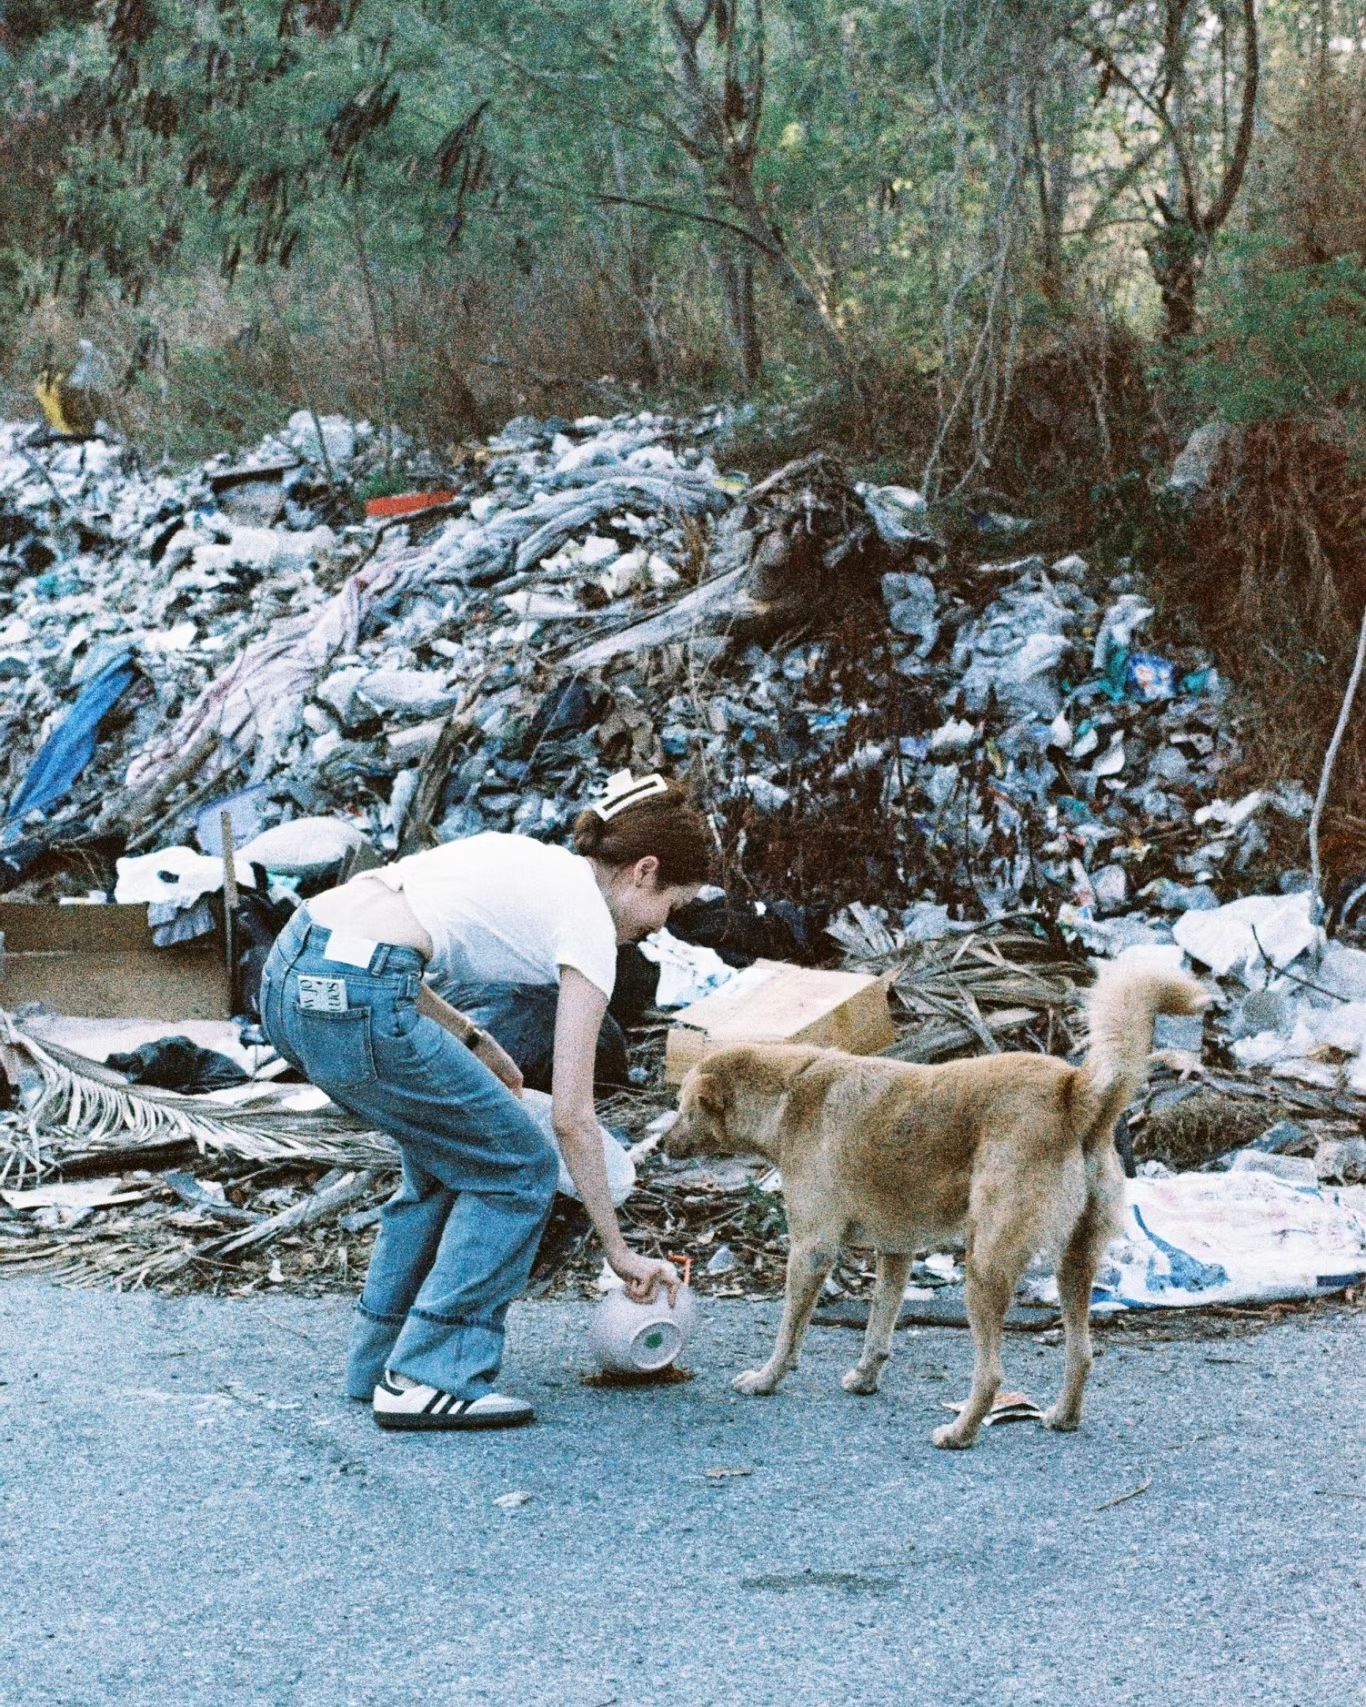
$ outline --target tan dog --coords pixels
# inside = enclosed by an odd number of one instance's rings
[[[1035,1252],[1047,1251],[1055,1261],[1066,1340],[1063,1390],[1044,1420],[1055,1429],[1077,1428],[1090,1364],[1089,1303],[1098,1260],[1122,1216],[1124,1184],[1112,1139],[1112,1127],[1144,1081],[1157,1013],[1199,1014],[1211,999],[1204,987],[1184,974],[1129,961],[1104,965],[1090,996],[1090,1052],[1080,1068],[1046,1055],[1011,1053],[925,1066],[802,1046],[762,1045],[726,1047],[692,1069],[681,1088],[679,1119],[663,1141],[669,1155],[759,1153],[781,1169],[790,1237],[784,1314],[773,1354],[763,1368],[743,1373],[733,1383],[744,1394],[770,1394],[793,1366],[821,1288],[843,1243],[875,1247],[877,1277],[861,1359],[842,1379],[846,1391],[870,1395],[879,1387],[913,1255],[966,1233],[966,1303],[976,1351],[972,1394],[957,1421],[934,1432],[937,1447],[970,1447],[1000,1388],[1003,1323],[1017,1283]]]

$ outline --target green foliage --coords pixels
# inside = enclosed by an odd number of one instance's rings
[[[145,376],[136,381],[137,388],[152,397],[158,449],[175,463],[197,461],[229,445],[258,439],[279,428],[283,418],[298,405],[296,399],[274,390],[259,374],[243,366],[232,351],[196,344],[184,346],[174,357],[168,387],[180,401],[173,411],[157,410],[157,398]]]
[[[25,50],[44,37],[59,31],[84,27],[95,17],[98,0],[8,0],[0,11],[0,51],[7,37],[16,49]]]
[[[679,144],[687,107],[664,4],[620,0],[560,0],[551,8],[528,8],[511,0],[244,1],[207,8],[193,0],[127,0],[117,8],[86,10],[81,0],[22,0],[44,23],[24,64],[42,106],[66,140],[67,154],[33,236],[49,279],[84,306],[107,285],[135,298],[177,266],[219,269],[228,280],[255,267],[289,268],[307,249],[349,266],[366,260],[390,275],[528,276],[572,250],[581,264],[603,266],[614,297],[746,245],[714,224],[715,175]],[[769,13],[763,115],[754,183],[765,215],[854,343],[921,367],[936,360],[945,287],[963,257],[953,224],[967,237],[992,196],[992,117],[965,125],[934,80],[980,82],[994,8],[980,0],[870,0],[835,13],[826,0],[789,0]],[[630,287],[606,257],[635,250]],[[788,310],[770,290],[765,312],[783,329]],[[798,343],[789,358],[800,375],[808,354]]]
[[[775,0],[719,6],[686,0],[68,0],[0,0],[0,340],[25,353],[42,344],[69,308],[121,331],[154,321],[173,357],[135,403],[155,417],[161,383],[184,405],[187,441],[244,430],[274,401],[354,410],[457,438],[496,386],[496,407],[558,409],[659,392],[688,404],[734,390],[743,350],[749,396],[794,403],[805,419],[833,372],[858,375],[859,433],[896,477],[942,481],[999,459],[1013,385],[1108,300],[1132,326],[1157,319],[1151,260],[1153,190],[1171,190],[1170,138],[1143,97],[1165,54],[1158,6],[1077,7],[1072,0]],[[1200,409],[1253,420],[1324,403],[1355,410],[1360,396],[1362,275],[1350,262],[1307,267],[1229,249],[1201,286],[1203,335],[1176,376]],[[1182,131],[1196,175],[1217,176],[1232,85],[1213,0],[1183,6]],[[722,127],[755,108],[752,53],[760,36],[766,53],[748,216],[728,183],[725,146],[703,146],[672,15],[706,21],[702,62]],[[1294,105],[1272,87],[1270,67],[1296,90],[1318,52],[1287,5],[1264,6],[1267,113]],[[753,272],[756,314],[737,309],[736,272]],[[1101,431],[1106,472],[1136,460]],[[265,327],[256,354],[236,339],[258,318]],[[1091,414],[1113,408],[1101,373]],[[746,49],[727,75],[727,39]],[[135,361],[137,332],[113,355]],[[826,443],[848,427],[834,408]]]
[[[410,471],[397,467],[386,470],[382,467],[371,472],[355,487],[355,497],[362,503],[366,500],[409,493],[414,489],[414,480]]]
[[[1215,414],[1232,423],[1248,426],[1331,409],[1347,418],[1353,432],[1360,435],[1366,423],[1366,267],[1348,255],[1315,265],[1286,264],[1283,245],[1264,242],[1231,248],[1224,258],[1208,308],[1207,329],[1189,342],[1187,380],[1191,398],[1202,418]]]
[[[1132,568],[1149,573],[1182,555],[1189,536],[1189,505],[1165,487],[1165,467],[1154,462],[1141,469],[1128,470],[1108,481],[1098,482],[1091,489],[1092,533],[1088,551],[1096,563],[1111,572]]]

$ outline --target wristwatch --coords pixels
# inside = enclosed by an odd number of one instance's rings
[[[463,1036],[462,1040],[471,1051],[476,1051],[483,1045],[487,1038],[486,1032],[476,1025],[471,1024]]]

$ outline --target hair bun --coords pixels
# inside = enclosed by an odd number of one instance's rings
[[[591,856],[600,846],[604,838],[606,826],[601,818],[589,808],[580,813],[576,819],[573,828],[573,840],[576,851],[586,856]]]
[[[629,866],[647,856],[658,861],[657,881],[665,886],[699,884],[709,879],[712,860],[712,835],[706,821],[689,803],[687,793],[679,784],[655,777],[644,781],[662,783],[642,798],[611,812],[607,818],[592,807],[580,813],[573,824],[574,851],[612,867]]]

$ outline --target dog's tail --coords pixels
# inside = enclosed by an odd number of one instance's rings
[[[1085,1062],[1073,1077],[1068,1095],[1074,1130],[1086,1150],[1108,1137],[1117,1118],[1130,1105],[1146,1078],[1156,1015],[1163,1013],[1192,1015],[1202,1012],[1212,999],[1209,991],[1190,975],[1133,957],[1102,965],[1088,1001],[1089,1046]]]

